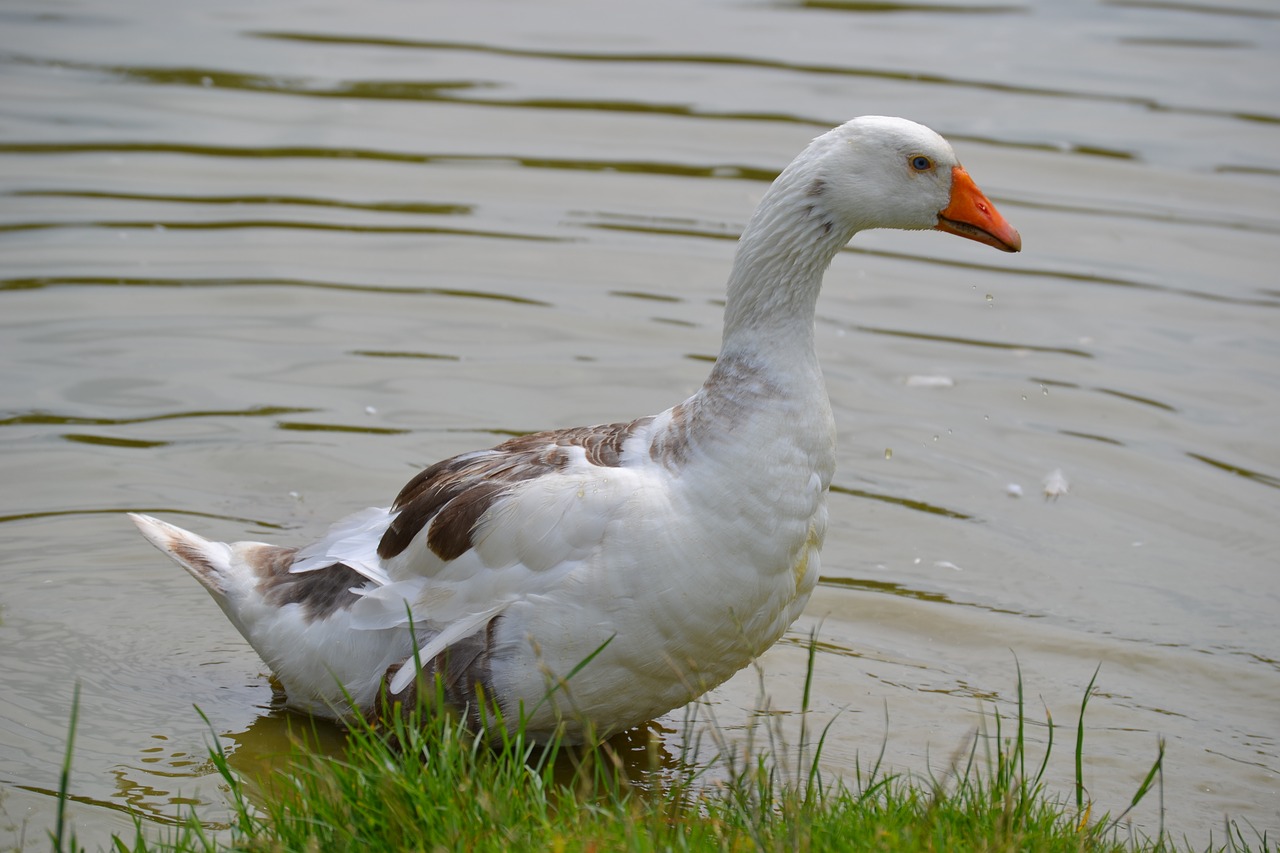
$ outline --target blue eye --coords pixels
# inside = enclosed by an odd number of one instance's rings
[[[933,166],[932,161],[927,157],[923,155],[914,155],[909,161],[912,168],[917,171],[922,172],[930,170]]]

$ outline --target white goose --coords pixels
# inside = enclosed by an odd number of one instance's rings
[[[494,725],[479,699],[497,704],[509,729],[522,719],[531,736],[603,737],[678,707],[725,681],[775,642],[800,614],[819,576],[819,554],[827,524],[826,494],[834,471],[835,428],[814,345],[815,306],[824,271],[855,232],[869,228],[938,229],[1016,253],[1021,238],[977,188],[944,138],[905,119],[870,116],[853,120],[818,137],[785,169],[766,193],[741,237],[729,281],[722,349],[708,380],[692,397],[661,413],[629,422],[537,433],[439,462],[414,477],[389,508],[370,508],[337,522],[320,541],[301,549],[252,542],[216,543],[148,516],[132,516],[144,535],[200,581],[275,674],[293,709],[338,719],[381,709],[380,697],[411,701],[419,672],[441,678],[446,698],[478,724]]]

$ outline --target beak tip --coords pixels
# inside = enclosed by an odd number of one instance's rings
[[[937,229],[980,242],[1010,253],[1020,252],[1022,247],[1021,235],[1004,218],[978,188],[966,171],[957,165],[954,170],[949,204],[938,215]]]

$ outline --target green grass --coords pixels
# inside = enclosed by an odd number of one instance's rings
[[[376,851],[393,850],[702,851],[1071,851],[1192,850],[1165,837],[1134,839],[1121,829],[1126,812],[1162,784],[1163,744],[1128,807],[1115,816],[1095,814],[1083,780],[1084,710],[1095,683],[1089,684],[1077,726],[1075,802],[1047,792],[1043,778],[1054,743],[1055,725],[1047,719],[1048,741],[1037,761],[1029,754],[1020,673],[1016,719],[991,714],[992,724],[958,749],[944,778],[915,778],[885,773],[878,759],[845,779],[824,778],[817,766],[828,732],[809,733],[803,721],[798,745],[788,745],[771,715],[731,744],[715,724],[698,729],[709,733],[720,758],[709,763],[688,758],[645,775],[646,784],[637,784],[617,748],[607,742],[591,748],[533,745],[517,733],[494,742],[476,736],[454,717],[430,703],[380,728],[360,723],[350,731],[344,755],[314,752],[299,738],[283,767],[252,783],[235,774],[215,737],[210,757],[226,783],[235,819],[229,828],[209,829],[197,811],[178,829],[137,824],[136,838],[115,840],[118,851]],[[1225,838],[1208,850],[1277,850],[1265,836],[1250,838],[1232,823]],[[64,836],[60,814],[54,850],[76,850],[74,835]],[[814,651],[812,646],[803,702],[807,709]],[[71,752],[69,740],[61,794],[64,798]]]

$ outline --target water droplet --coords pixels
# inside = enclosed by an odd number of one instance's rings
[[[932,438],[933,442],[937,442],[939,440],[939,436],[936,434],[932,436]]]
[[[1042,393],[1045,397],[1049,395],[1049,392],[1048,387],[1042,384],[1041,387]]]
[[[985,297],[988,307],[993,307],[994,297],[992,293],[986,293]]]
[[[893,452],[892,448],[885,448],[884,455],[885,460],[892,460]]]
[[[1025,401],[1027,400],[1027,396],[1025,394],[1021,395],[1021,401]]]

